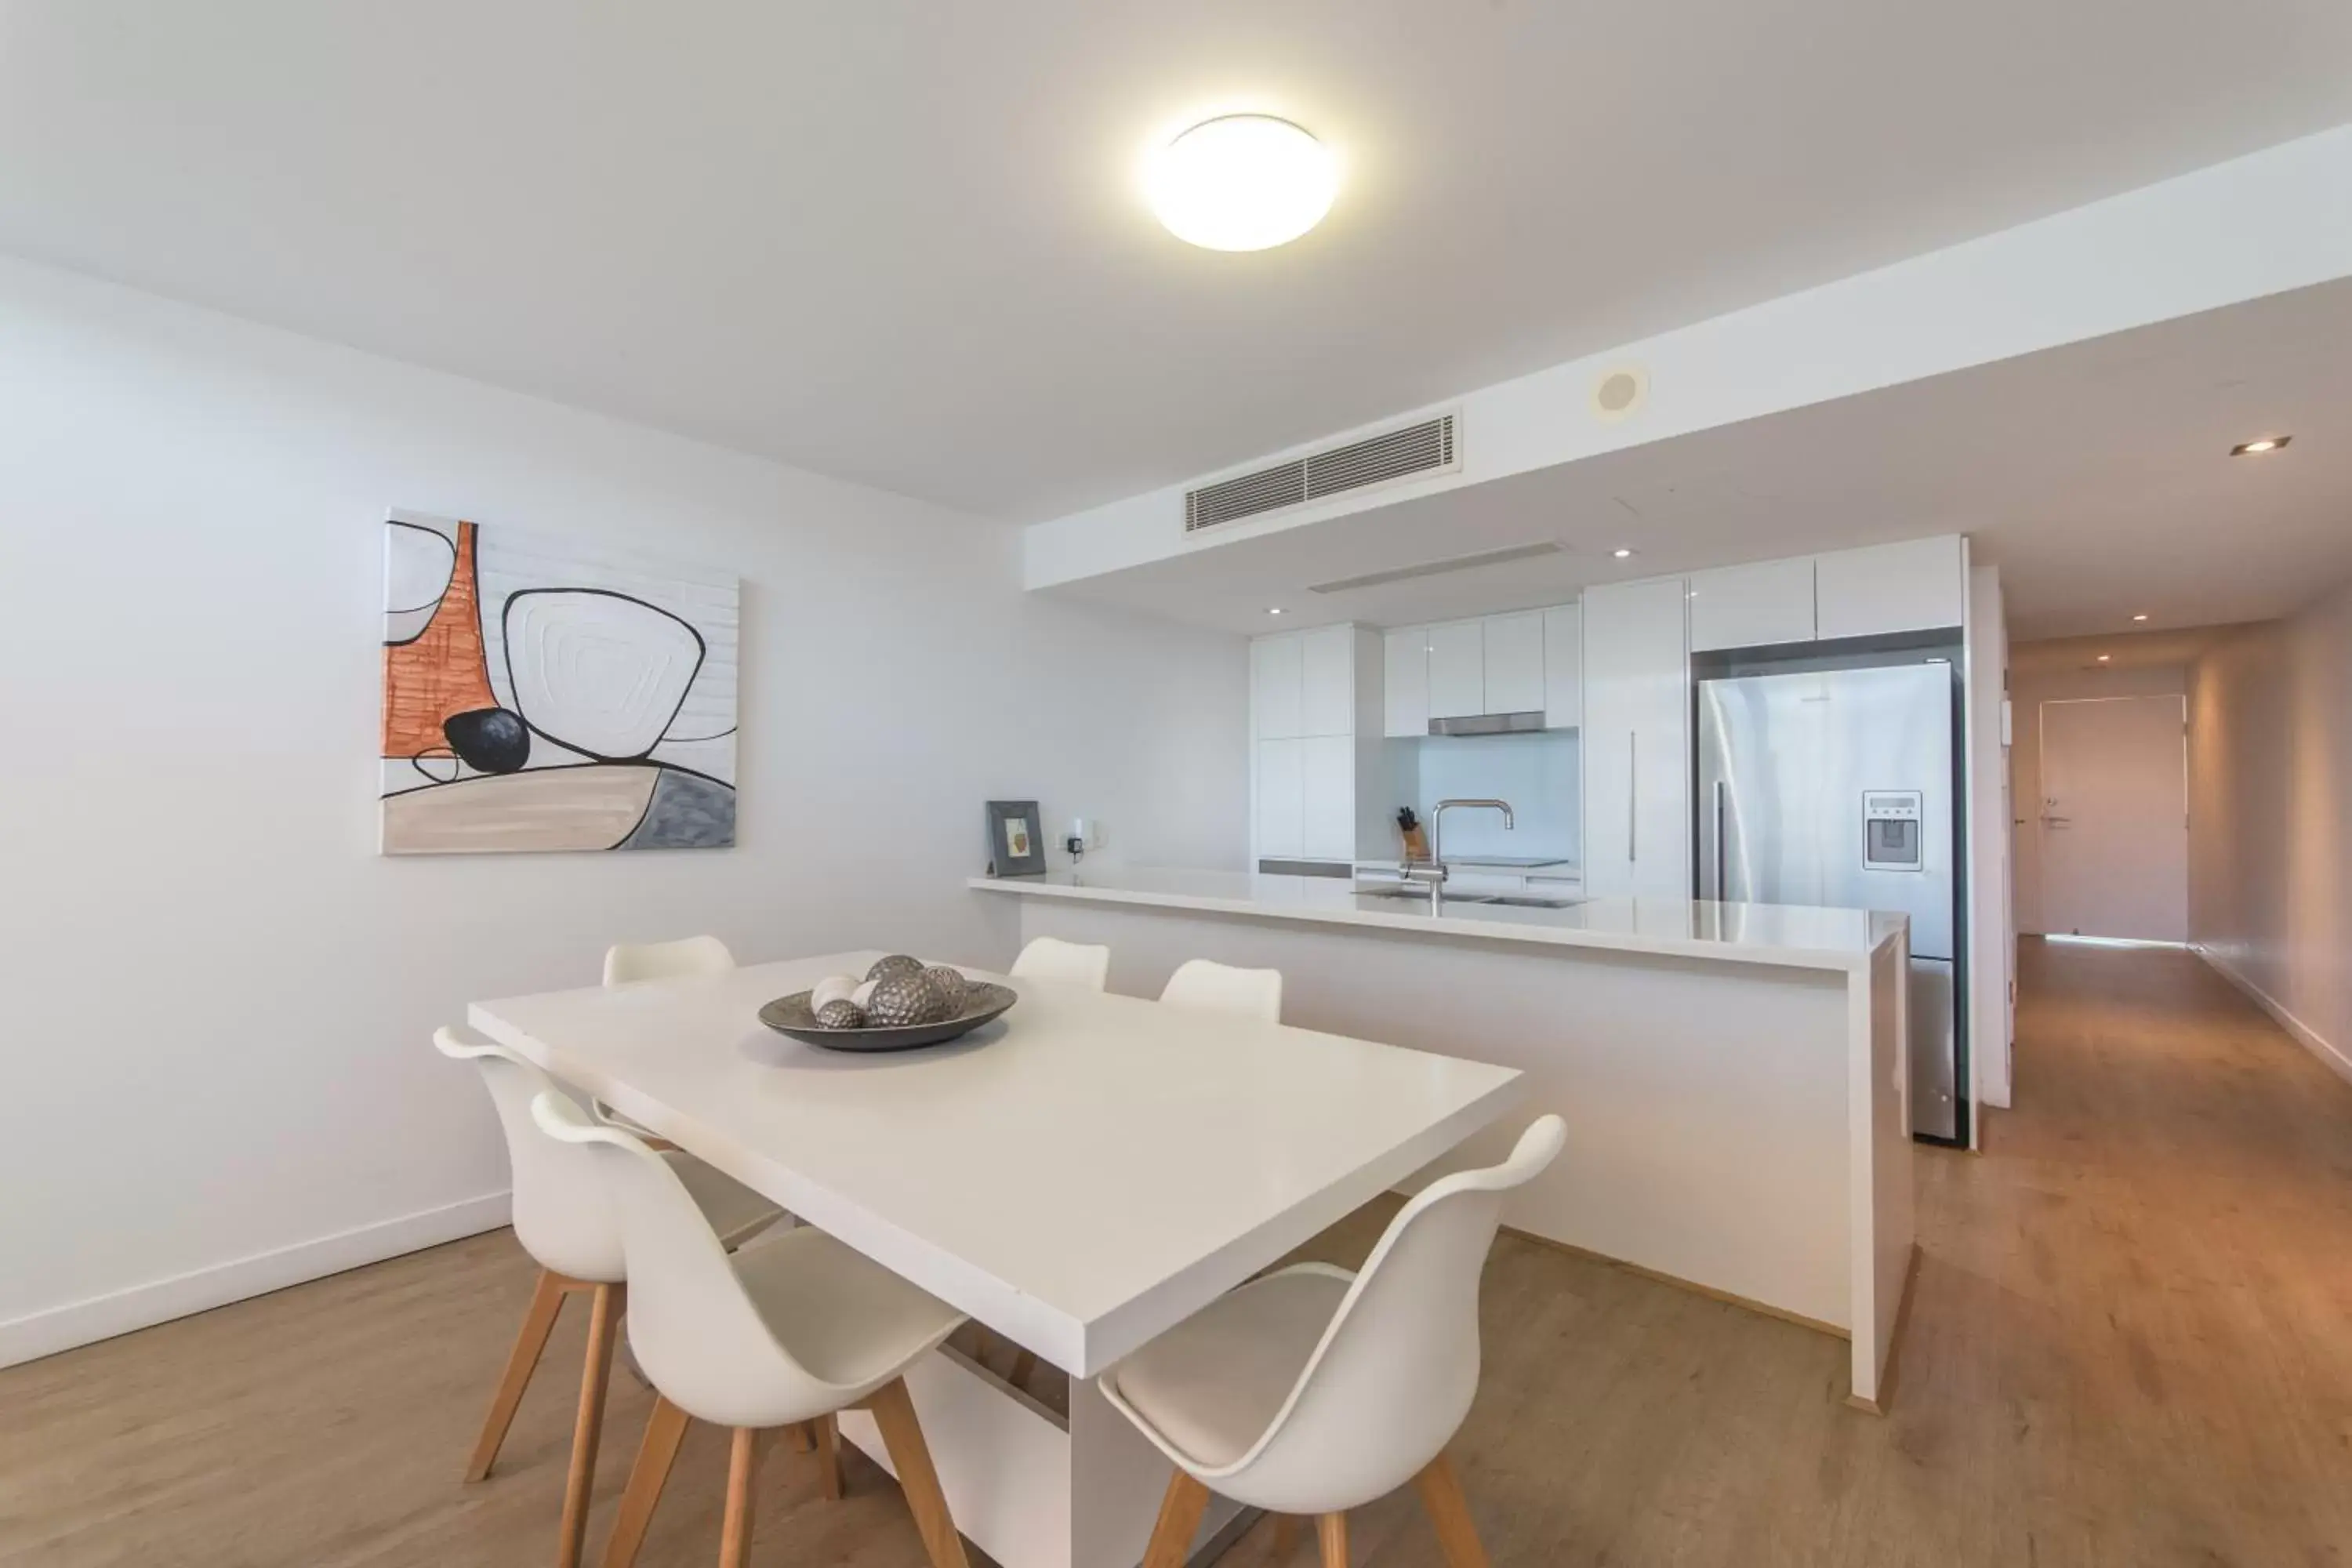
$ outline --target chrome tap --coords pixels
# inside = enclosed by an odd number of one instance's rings
[[[1441,800],[1433,809],[1430,819],[1430,841],[1433,877],[1431,882],[1432,913],[1437,913],[1443,887],[1450,873],[1442,853],[1442,821],[1445,811],[1457,807],[1486,808],[1497,810],[1503,815],[1506,830],[1515,830],[1514,809],[1504,800],[1493,798]]]

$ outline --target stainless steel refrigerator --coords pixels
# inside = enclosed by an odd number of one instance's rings
[[[1956,971],[1960,855],[1955,802],[1953,666],[1941,660],[1881,667],[1703,679],[1697,687],[1696,891],[1703,900],[1899,910],[1911,916],[1911,1111],[1914,1134],[1948,1142],[1967,1138],[1958,1057],[1960,990]]]

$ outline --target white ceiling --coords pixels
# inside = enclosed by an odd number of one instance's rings
[[[1249,633],[1340,619],[1394,625],[1555,603],[1597,583],[1943,532],[1967,532],[2001,570],[2012,637],[2030,639],[2127,630],[2141,611],[2153,630],[2270,618],[2352,577],[2352,279],[2078,344],[1208,548],[1057,590],[1194,624]],[[1547,540],[1567,547],[1560,553],[1321,596],[1307,585]],[[2275,455],[2232,459],[2229,447],[2255,435],[2280,432],[2297,438]],[[1623,544],[1639,553],[1621,563],[1609,552]]]
[[[1193,476],[1315,436],[2352,120],[2352,6],[2336,0],[1688,0],[1656,5],[1613,0],[1204,0],[1195,3],[676,0],[644,5],[571,0],[0,0],[0,247],[341,342],[986,513],[1032,521]],[[1160,233],[1134,194],[1133,163],[1149,140],[1202,114],[1246,106],[1290,114],[1328,139],[1350,170],[1330,220],[1297,245],[1251,257],[1194,251]]]

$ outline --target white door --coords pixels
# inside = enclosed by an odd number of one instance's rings
[[[2041,706],[2041,811],[2043,924],[2050,933],[2183,942],[2187,935],[2186,699],[2171,696],[2044,701]]]
[[[1582,752],[1585,784],[1585,879],[1588,890],[1597,896],[1690,898],[1690,700],[1683,582],[1670,579],[1588,589],[1582,606],[1584,700]]]
[[[1485,710],[1484,626],[1477,620],[1436,625],[1428,628],[1428,691],[1431,718],[1454,718],[1482,715]]]
[[[1255,639],[1251,646],[1256,734],[1259,739],[1290,738],[1302,734],[1303,658],[1302,638],[1296,634]]]
[[[1489,715],[1539,710],[1545,709],[1545,620],[1542,611],[1490,617],[1484,622],[1484,708]]]
[[[1384,735],[1393,738],[1419,738],[1427,735],[1430,714],[1426,628],[1416,626],[1389,630],[1384,638]]]
[[[1256,795],[1257,855],[1261,858],[1297,858],[1302,854],[1304,824],[1304,740],[1280,739],[1257,742]]]
[[[1302,826],[1299,853],[1308,859],[1351,860],[1355,858],[1355,815],[1354,741],[1348,736],[1317,736],[1297,742],[1301,750]]]
[[[1298,734],[1308,736],[1347,736],[1354,731],[1353,662],[1355,632],[1352,626],[1344,625],[1320,628],[1304,635],[1301,640],[1302,687]]]

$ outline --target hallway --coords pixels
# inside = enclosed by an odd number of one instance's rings
[[[1459,1451],[1466,1487],[1496,1567],[2171,1568],[2352,1563],[2352,1087],[2337,1080],[2189,953],[2025,944],[2017,1112],[1994,1114],[1983,1156],[1921,1150],[1923,1262],[1892,1415],[1881,1421],[1843,1408],[1844,1347],[1819,1333],[1511,1237],[1499,1240],[1486,1279],[1486,1374]],[[501,1231],[0,1373],[0,1562],[53,1568],[330,1568],[537,1563],[551,1551],[571,1409],[562,1371],[527,1398],[499,1473],[480,1488],[458,1485],[460,1462],[531,1277]],[[924,1558],[910,1521],[881,1472],[852,1455],[848,1501],[824,1503],[809,1465],[780,1453],[761,1472],[758,1562],[915,1568]],[[715,1552],[723,1441],[693,1432],[641,1562],[648,1568],[700,1568]],[[1433,1568],[1438,1547],[1409,1494],[1362,1510],[1353,1527],[1357,1568]],[[648,1400],[625,1378],[615,1382],[590,1541],[600,1543]],[[1385,1214],[1367,1211],[1326,1236],[1317,1251],[1360,1260]],[[1225,1561],[1240,1568],[1270,1563],[1272,1531],[1261,1524]],[[560,1326],[546,1365],[577,1367],[581,1328]]]

